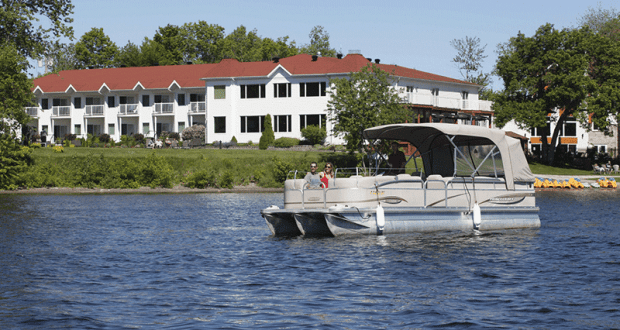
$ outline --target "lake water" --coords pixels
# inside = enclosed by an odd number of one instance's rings
[[[603,329],[620,328],[620,192],[612,191],[537,192],[542,228],[477,234],[470,232],[309,239],[272,237],[258,210],[272,204],[282,205],[282,194],[103,195],[0,195],[0,329],[44,329],[67,328],[90,329],[186,329],[205,328],[238,329],[311,328],[356,329],[404,328],[528,328]]]

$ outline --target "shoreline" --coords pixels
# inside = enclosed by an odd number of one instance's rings
[[[113,188],[109,189],[103,188],[88,188],[78,187],[74,188],[66,187],[56,187],[34,188],[11,190],[0,190],[0,195],[23,194],[41,195],[56,194],[61,195],[84,194],[185,194],[208,193],[279,193],[285,190],[282,188],[265,188],[254,185],[244,186],[236,186],[231,189],[225,188],[190,188],[178,185],[171,188],[157,188],[143,187],[135,189],[129,189]]]
[[[190,188],[179,185],[177,185],[172,188],[157,188],[143,187],[135,189],[127,189],[113,188],[109,189],[103,188],[88,188],[78,187],[74,188],[66,187],[56,187],[34,188],[11,190],[0,190],[0,195],[23,194],[41,195],[52,194],[64,195],[79,194],[184,194],[207,193],[282,193],[285,188],[265,188],[251,184],[247,186],[236,186],[232,188]],[[571,178],[577,178],[582,181],[591,183],[606,175],[592,175],[578,176],[556,175],[533,175],[537,177],[562,180],[567,180]]]

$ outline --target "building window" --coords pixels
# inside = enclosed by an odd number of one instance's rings
[[[205,100],[205,95],[203,94],[190,94],[190,102],[204,102]]]
[[[225,99],[226,97],[225,89],[225,85],[217,85],[215,86],[214,87],[214,99]]]
[[[241,97],[242,99],[251,98],[265,98],[265,84],[256,84],[252,85],[240,85],[241,91]]]
[[[143,134],[145,134],[145,135],[150,133],[150,124],[148,123],[143,123],[142,128],[143,126],[142,132],[143,130]]]
[[[114,135],[115,133],[115,124],[111,123],[109,124],[108,125],[108,134],[110,135]]]
[[[414,91],[414,86],[406,86],[406,92],[409,93],[413,93]]]
[[[241,116],[241,133],[249,133],[264,132],[264,126],[265,116]]]
[[[53,99],[52,101],[52,105],[55,107],[63,106],[68,106],[68,102],[69,103],[67,99]]]
[[[74,127],[74,134],[77,135],[81,135],[81,124],[75,124]]]
[[[148,95],[142,95],[142,105],[143,107],[147,107],[150,106],[150,96]]]
[[[185,122],[178,122],[178,132],[181,133],[182,133],[185,128]]]
[[[544,135],[543,134],[548,137],[551,135],[551,118],[549,117],[547,117],[547,123],[546,127],[542,128],[532,128],[531,131],[531,135],[535,137],[539,137]]]
[[[97,137],[101,135],[102,131],[101,130],[101,125],[93,125],[89,124],[88,126],[87,124],[87,133]]]
[[[316,82],[312,83],[300,83],[300,97],[309,97],[326,96],[326,82]]]
[[[77,109],[81,109],[82,107],[82,101],[81,97],[75,97],[74,100],[74,107]]]
[[[134,125],[132,124],[121,124],[121,135],[131,136],[134,135]]]
[[[115,104],[115,100],[114,96],[109,96],[108,99],[108,107],[111,108],[115,107],[116,106]]]
[[[274,132],[291,132],[292,130],[292,116],[290,115],[274,115]]]
[[[577,125],[576,121],[566,121],[564,124],[564,131],[562,136],[571,137],[576,137],[577,135]]]
[[[291,97],[291,83],[278,83],[274,84],[274,98],[282,98]]]
[[[42,110],[46,110],[49,109],[49,99],[41,99],[41,106]]]
[[[300,115],[300,130],[305,128],[308,126],[317,126],[325,128],[326,126],[326,115]]]
[[[100,98],[88,97],[87,97],[85,101],[86,105],[100,105],[101,103],[101,102]]]
[[[184,106],[186,104],[185,101],[185,94],[178,94],[177,97],[177,102],[179,106]]]
[[[226,117],[214,117],[214,132],[217,133],[226,133]]]

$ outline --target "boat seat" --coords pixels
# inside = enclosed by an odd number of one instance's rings
[[[429,175],[426,180],[426,188],[429,189],[444,189],[446,188],[446,184],[444,179],[441,175],[435,174],[431,175]]]

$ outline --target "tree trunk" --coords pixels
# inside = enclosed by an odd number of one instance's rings
[[[552,135],[551,143],[549,147],[547,162],[548,165],[553,165],[555,154],[556,149],[560,131],[569,113],[568,111],[563,111],[558,120],[554,129],[554,131]]]

